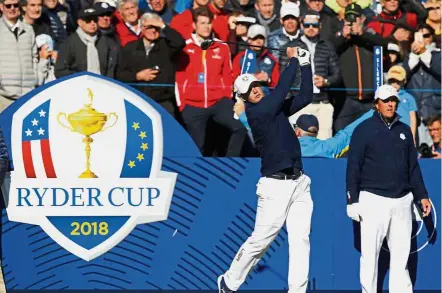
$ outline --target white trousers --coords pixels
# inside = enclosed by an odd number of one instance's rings
[[[359,196],[361,223],[361,248],[360,271],[360,278],[362,289],[362,293],[377,293],[378,265],[378,260],[384,238],[387,237],[387,240],[390,256],[389,293],[413,293],[412,286],[407,266],[407,264],[410,252],[412,227],[412,207],[413,197],[411,193],[399,199],[393,199],[380,196],[368,192],[362,191]]]
[[[297,119],[304,114],[310,114],[315,116],[318,120],[319,126],[319,130],[317,138],[323,140],[330,138],[334,135],[332,130],[333,124],[333,118],[334,108],[332,104],[328,103],[320,103],[318,104],[310,104],[293,115],[289,117],[289,121],[290,121],[292,125],[296,123]]]
[[[258,205],[254,230],[251,235],[241,247],[234,259],[229,269],[224,275],[224,279],[228,288],[232,290],[237,291],[244,281],[249,273],[259,261],[280,231],[285,221],[287,227],[289,247],[289,271],[288,275],[289,293],[305,293],[307,288],[309,268],[310,244],[309,238],[313,205],[310,193],[310,185],[311,181],[308,176],[303,175],[296,180],[280,180],[262,177],[257,184]]]

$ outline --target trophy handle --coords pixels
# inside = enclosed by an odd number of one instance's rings
[[[60,125],[74,132],[75,132],[73,128],[70,127],[65,125],[60,119],[61,117],[65,117],[65,120],[68,121],[67,118],[67,117],[66,113],[59,113],[57,117],[57,120]]]
[[[111,118],[109,117],[113,116],[115,117],[115,121],[111,125],[104,127],[100,130],[101,132],[112,127],[116,124],[118,120],[118,115],[117,117],[116,113],[113,112],[108,114],[108,118]]]

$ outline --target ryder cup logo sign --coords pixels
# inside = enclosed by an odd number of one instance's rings
[[[16,111],[12,120],[11,149],[15,169],[12,173],[7,210],[10,221],[39,225],[56,242],[70,252],[87,261],[98,257],[118,244],[138,225],[167,219],[177,174],[161,171],[163,146],[162,121],[159,113],[138,95],[115,83],[93,75],[82,75],[58,83],[38,93]]]

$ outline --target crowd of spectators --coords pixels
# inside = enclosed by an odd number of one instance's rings
[[[318,122],[315,136],[321,140],[330,139],[373,108],[374,84],[374,46],[383,47],[384,82],[393,85],[399,92],[401,121],[410,126],[421,157],[441,158],[441,57],[440,46],[441,24],[441,0],[314,0],[56,0],[0,0],[0,112],[31,90],[56,79],[76,72],[87,71],[128,83],[157,102],[183,125],[204,155],[249,156],[257,155],[246,126],[233,116],[240,116],[244,108],[235,101],[232,86],[235,78],[244,73],[253,73],[271,92],[288,63],[287,55],[276,49],[300,47],[310,51],[313,76],[314,101],[298,113],[290,117],[295,132],[298,117],[303,114],[314,115]],[[300,84],[299,78],[294,82],[291,94],[295,94]],[[206,40],[217,40],[208,47],[203,49],[201,45]]]

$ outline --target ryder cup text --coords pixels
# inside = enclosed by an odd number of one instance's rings
[[[160,197],[160,189],[151,187],[145,188],[139,187],[135,188],[129,187],[115,187],[109,190],[103,190],[91,187],[85,188],[63,188],[59,187],[45,188],[23,188],[17,187],[17,194],[18,198],[17,203],[18,207],[34,206],[39,207],[82,206],[94,207],[105,206],[112,206],[116,207],[129,206],[135,207],[142,206],[154,206],[154,200]]]

